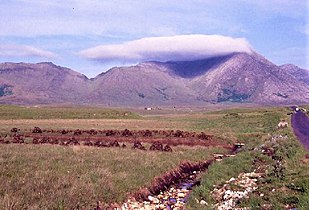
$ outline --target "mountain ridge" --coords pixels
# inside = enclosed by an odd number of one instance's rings
[[[221,103],[289,104],[294,103],[309,103],[309,71],[290,64],[279,66],[272,63],[257,53],[234,53],[227,55],[191,61],[170,61],[166,62],[150,61],[127,67],[114,67],[100,74],[93,78],[89,78],[84,75],[65,67],[58,66],[50,62],[43,62],[35,64],[19,63],[12,63],[8,62],[0,64],[0,103],[17,104],[46,104],[59,103],[82,104],[92,104],[110,106],[141,106],[180,105],[203,105]]]

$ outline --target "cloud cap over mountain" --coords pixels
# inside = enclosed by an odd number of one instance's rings
[[[207,35],[195,34],[193,35],[182,35],[166,37],[149,37],[113,45],[101,45],[81,51],[78,54],[88,59],[100,61],[108,61],[137,62],[154,60],[159,61],[175,61],[179,60],[186,61],[196,60],[206,58],[228,54],[236,52],[241,52],[252,53],[252,47],[246,39],[242,38],[235,38],[218,35]]]

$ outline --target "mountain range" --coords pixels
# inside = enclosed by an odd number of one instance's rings
[[[277,66],[259,54],[254,52],[250,53],[236,53],[193,61],[145,62],[134,66],[124,67],[115,67],[90,79],[85,76],[71,69],[58,66],[49,62],[33,64],[27,63],[0,63],[0,104],[20,104],[24,105],[47,104],[66,104],[89,105],[120,106],[158,106],[195,105],[243,103],[266,104],[280,104],[309,103],[309,71],[290,64]]]

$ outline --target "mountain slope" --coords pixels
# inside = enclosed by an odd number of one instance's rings
[[[7,102],[24,104],[43,103],[56,103],[60,102],[64,103],[69,102],[77,102],[81,97],[89,92],[89,80],[83,75],[66,68],[60,67],[50,63],[27,64],[25,63],[4,63],[0,65],[0,85],[6,94],[2,94],[0,98],[0,102]]]
[[[288,103],[300,101],[309,101],[309,86],[301,82],[296,78],[285,72],[275,65],[256,54],[249,55],[243,53],[239,53],[233,55],[225,62],[220,65],[215,69],[205,74],[190,81],[192,89],[196,90],[198,95],[200,95],[202,100],[216,102],[226,102],[224,101],[239,102],[246,101],[256,103]]]
[[[308,86],[309,84],[309,70],[303,69],[296,66],[292,64],[286,64],[281,66],[280,67],[280,68],[288,73],[292,76],[303,82],[305,82]]]
[[[93,82],[94,82],[95,91],[90,94],[93,100],[98,103],[102,103],[107,102],[111,105],[158,105],[175,103],[176,104],[185,104],[189,100],[195,100],[191,93],[192,91],[183,85],[182,79],[171,77],[166,70],[152,63],[144,63],[136,66],[130,67],[114,68],[108,71],[106,74],[96,77]]]
[[[116,67],[90,80],[86,77],[72,70],[49,63],[28,64],[22,63],[8,63],[0,64],[0,103],[38,104],[47,103],[99,104],[113,106],[134,106],[181,105],[206,105],[210,103],[242,103],[275,104],[309,103],[309,96],[308,71],[292,65],[277,66],[255,52],[250,54],[242,53],[235,53],[223,56],[194,61],[148,62],[129,67]]]

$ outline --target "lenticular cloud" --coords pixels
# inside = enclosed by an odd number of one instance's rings
[[[251,53],[252,49],[248,41],[243,38],[234,38],[218,35],[178,35],[180,36],[162,37],[152,37],[126,42],[121,44],[109,45],[102,45],[81,51],[79,54],[84,58],[102,61],[118,61],[125,62],[148,61],[152,60],[161,61],[187,61],[200,59],[223,55],[224,55],[236,52],[242,52]]]
[[[4,45],[0,45],[0,57],[34,57],[49,58],[49,59],[58,57],[57,56],[57,55],[52,52],[44,50],[30,46],[26,45],[18,45],[6,44],[2,44]]]

